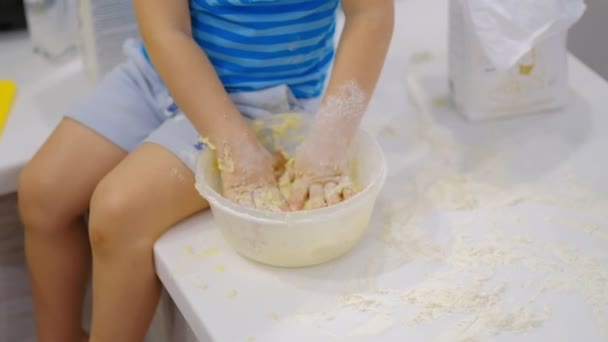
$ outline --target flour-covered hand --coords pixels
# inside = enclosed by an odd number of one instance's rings
[[[287,165],[285,172],[279,181],[280,188],[284,197],[288,199],[290,210],[316,209],[336,204],[354,195],[354,188],[351,180],[346,172],[347,161],[347,152],[318,143],[308,138],[296,153],[292,162]]]
[[[227,144],[218,149],[218,166],[221,172],[223,196],[244,206],[273,211],[285,211],[289,209],[287,202],[281,194],[279,190],[275,175],[275,167],[280,161],[277,157],[272,155],[256,140],[248,143],[231,146]]]

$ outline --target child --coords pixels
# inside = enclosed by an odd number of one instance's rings
[[[133,0],[144,45],[132,41],[125,46],[130,59],[107,76],[95,91],[64,119],[21,174],[19,189],[20,210],[25,227],[26,250],[34,296],[39,342],[69,342],[89,339],[81,329],[81,307],[92,258],[93,310],[90,341],[133,342],[142,340],[156,308],[161,285],[155,274],[152,249],[156,240],[174,224],[208,206],[194,188],[192,153],[200,149],[199,136],[207,137],[224,161],[230,160],[232,166],[222,171],[224,195],[245,205],[260,206],[259,194],[266,191],[279,193],[273,173],[273,158],[259,143],[245,118],[287,111],[316,112],[313,128],[296,155],[289,177],[294,193],[282,203],[282,209],[299,210],[307,199],[314,208],[333,204],[351,195],[346,192],[335,191],[341,180],[345,151],[355,134],[382,67],[393,29],[393,0]],[[345,12],[345,26],[334,57],[333,37],[338,6]],[[324,96],[321,97],[330,63],[334,63]],[[87,234],[82,217],[88,207],[90,211]]]

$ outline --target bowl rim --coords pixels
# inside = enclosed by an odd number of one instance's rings
[[[204,173],[201,169],[201,160],[204,154],[210,152],[204,151],[198,155],[196,162],[195,186],[200,195],[209,202],[212,211],[217,207],[235,216],[251,220],[252,218],[258,223],[283,224],[298,221],[296,222],[318,221],[323,219],[328,216],[334,216],[341,211],[350,210],[360,204],[364,195],[372,191],[377,187],[377,192],[381,191],[387,178],[387,164],[384,152],[378,141],[369,132],[364,129],[360,129],[357,135],[358,137],[363,136],[368,140],[379,153],[380,165],[377,172],[372,177],[372,181],[362,190],[349,199],[334,205],[317,209],[296,211],[281,212],[277,212],[247,207],[238,204],[225,198],[208,184],[204,179]]]

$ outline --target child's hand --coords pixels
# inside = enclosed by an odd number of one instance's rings
[[[327,95],[311,126],[306,139],[295,154],[294,162],[288,166],[287,171],[280,180],[280,188],[284,196],[288,200],[291,210],[314,209],[336,204],[354,195],[354,187],[346,172],[348,153],[351,144],[356,134],[367,103],[367,97],[354,81],[349,81],[333,90],[332,95]]]
[[[339,203],[345,199],[352,197],[354,193],[354,187],[349,177],[345,174],[346,162],[346,155],[345,151],[336,150],[335,146],[327,146],[308,139],[296,153],[293,164],[288,166],[286,171],[280,179],[281,188],[284,196],[288,199],[290,210],[316,209]],[[288,193],[284,190],[289,189]]]
[[[225,147],[222,152],[218,152],[218,162],[221,174],[222,180],[223,193],[225,197],[239,204],[260,209],[276,211],[288,211],[288,204],[279,191],[274,172],[275,164],[281,162],[279,159],[273,156],[257,142],[252,146],[242,145],[232,153],[230,147]]]

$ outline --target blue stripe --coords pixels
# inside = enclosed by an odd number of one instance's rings
[[[314,98],[320,96],[323,90],[325,83],[326,77],[321,77],[323,78],[318,79],[313,82],[308,82],[293,84],[289,87],[297,98]],[[242,86],[238,87],[226,87],[227,92],[247,92],[256,91],[264,88],[269,86],[258,87],[248,86]]]
[[[299,87],[292,87],[291,89],[293,93],[296,98],[314,98],[318,97],[322,94],[324,86],[324,82],[320,82],[317,86],[312,89],[306,89]]]
[[[150,58],[144,45],[142,43],[141,50],[141,51],[143,55],[146,60],[150,61]]]
[[[293,84],[311,81],[319,79],[322,74],[324,74],[329,66],[329,63],[324,64],[318,64],[315,71],[298,74],[295,73],[287,76],[278,77],[251,76],[246,74],[234,75],[219,75],[225,85],[234,86],[240,83],[244,85],[249,85],[258,86],[255,84],[264,84],[273,83],[274,85],[283,84]]]
[[[254,5],[257,6],[273,6],[277,4],[277,2],[293,4],[300,3],[310,2],[316,0],[213,0],[214,3],[222,4],[226,5],[237,6],[245,7]]]
[[[291,31],[295,32],[314,29],[328,26],[334,21],[333,10],[321,13],[315,13],[315,17],[310,16],[294,21],[266,22],[256,21],[258,22],[240,22],[236,23],[231,21],[224,20],[214,16],[203,16],[191,15],[191,21],[194,28],[200,28],[204,30],[205,25],[211,26],[232,32],[237,31],[243,35],[248,36],[266,36],[275,35]],[[251,18],[247,15],[246,19]]]
[[[248,6],[255,5],[267,6],[276,4],[277,0],[215,0],[212,2],[224,5]],[[291,0],[290,3],[306,2],[310,2],[312,0]],[[288,1],[281,0],[283,3]]]
[[[243,63],[250,59],[265,59],[265,60],[292,56],[305,55],[321,49],[333,48],[334,44],[333,40],[323,39],[324,37],[314,40],[312,44],[304,45],[298,48],[292,48],[291,44],[277,45],[273,45],[273,47],[278,47],[278,49],[270,49],[270,46],[265,46],[263,52],[259,46],[246,46],[253,49],[241,49],[242,45],[238,44],[234,44],[238,47],[225,46],[229,44],[219,45],[223,42],[215,42],[203,41],[195,37],[196,40],[203,49],[210,55],[214,53],[217,54],[238,56],[240,58],[244,60]]]
[[[293,42],[273,44],[267,44],[261,49],[260,45],[235,42],[211,35],[211,34],[200,32],[194,32],[193,36],[199,45],[205,49],[210,47],[216,51],[225,53],[229,50],[239,50],[246,54],[267,54],[288,53],[291,51],[296,51],[298,46],[304,48],[308,46],[311,48],[329,40],[333,42],[334,28],[325,35],[322,35],[309,39]]]
[[[290,86],[300,88],[304,92],[313,92],[317,90],[321,85],[321,88],[324,84],[325,77],[321,78],[317,78],[312,82],[308,81],[303,83],[295,83]],[[237,89],[241,91],[253,91],[263,89],[263,87],[253,86],[252,84],[247,86],[228,86],[225,88],[233,91]]]
[[[269,23],[270,26],[273,23],[282,23],[291,21],[292,22],[300,20],[316,12],[321,12],[330,11],[337,13],[338,6],[330,3],[324,5],[316,10],[315,12],[291,12],[276,14],[257,14],[254,16],[247,15],[247,13],[242,14],[224,15],[221,16],[222,19],[235,23],[250,23],[256,21],[260,23]],[[202,9],[190,9],[190,15],[201,16],[203,17],[211,15],[207,10]]]
[[[208,57],[213,60],[221,61],[231,65],[237,65],[247,69],[280,65],[288,65],[294,67],[301,64],[309,64],[317,60],[322,59],[324,55],[331,52],[331,49],[316,48],[318,49],[312,49],[307,53],[290,54],[273,58],[265,57],[261,57],[254,58],[249,54],[244,54],[234,51],[230,54],[218,53],[209,49],[205,49]]]
[[[297,2],[287,4],[283,1],[279,4],[268,4],[267,6],[261,5],[264,3],[256,1],[249,6],[227,5],[210,5],[207,0],[191,0],[192,7],[196,9],[204,9],[215,14],[224,16],[228,15],[241,14],[245,13],[250,15],[254,14],[280,14],[298,12],[304,12],[318,9],[322,5],[330,5],[335,6],[337,0],[328,1],[324,0]]]
[[[261,89],[270,87],[275,86],[281,84],[286,84],[291,86],[299,84],[301,82],[310,82],[314,81],[319,82],[324,76],[320,74],[311,74],[303,77],[298,77],[286,78],[278,80],[269,80],[265,78],[258,78],[258,81],[254,81],[253,79],[236,76],[232,77],[229,76],[223,77],[221,79],[225,87],[250,87],[253,89]]]
[[[333,7],[327,10],[319,11],[294,19],[278,20],[276,16],[274,16],[271,21],[263,21],[256,17],[255,21],[251,21],[251,16],[244,15],[238,17],[238,20],[229,20],[226,18],[222,18],[204,13],[199,13],[195,12],[191,13],[191,18],[194,20],[210,22],[217,26],[230,25],[239,29],[247,28],[253,30],[263,30],[277,28],[283,28],[288,29],[288,27],[303,24],[308,24],[323,19],[328,19],[335,20],[336,7]]]
[[[245,80],[246,79],[251,80],[256,79],[260,80],[265,79],[276,79],[281,77],[285,77],[289,75],[303,75],[315,72],[320,68],[330,63],[333,58],[333,51],[329,51],[326,55],[312,63],[302,63],[295,65],[276,65],[264,67],[248,68],[244,68],[239,65],[230,64],[223,61],[218,61],[210,58],[220,76],[240,77]]]
[[[294,87],[290,87],[295,97],[301,99],[312,99],[317,98],[322,95],[323,87],[323,83],[321,83],[319,87],[317,87],[311,91],[303,91],[298,89]],[[264,88],[253,88],[226,88],[226,92],[230,93],[249,92],[262,90]]]
[[[324,87],[324,83],[322,81],[318,86],[309,90],[301,90],[295,86],[290,86],[290,88],[296,98],[303,99],[317,98],[321,95]],[[248,92],[257,91],[265,88],[243,87],[227,87],[225,88],[228,93]]]
[[[329,24],[322,27],[310,30],[293,33],[288,33],[278,34],[271,36],[247,36],[241,33],[238,33],[214,26],[198,21],[193,21],[193,30],[202,31],[212,35],[236,42],[241,43],[265,45],[267,44],[288,43],[292,43],[295,41],[317,37],[332,30],[335,24],[333,21]]]

